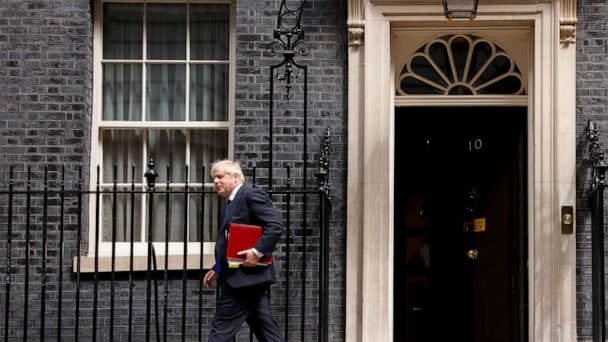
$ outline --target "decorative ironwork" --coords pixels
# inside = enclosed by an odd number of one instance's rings
[[[297,78],[301,75],[296,71],[301,68],[294,60],[295,55],[304,56],[309,54],[310,50],[309,46],[304,40],[304,30],[301,29],[301,17],[306,0],[300,0],[299,5],[295,8],[290,8],[286,0],[282,0],[277,20],[277,26],[274,30],[273,41],[267,45],[267,52],[273,56],[280,52],[283,56],[283,61],[275,67],[285,66],[281,71],[276,71],[273,76],[280,81],[284,82],[288,95],[292,86],[293,79]]]
[[[589,143],[589,155],[590,165],[592,169],[591,182],[591,186],[592,190],[596,190],[599,186],[603,187],[606,185],[605,180],[605,173],[608,168],[608,165],[605,160],[605,155],[601,144],[599,140],[596,123],[590,120],[588,123],[586,131],[586,136]]]
[[[307,135],[308,131],[307,124],[307,81],[307,66],[298,64],[294,59],[295,55],[304,56],[308,54],[310,50],[308,45],[303,41],[304,37],[304,31],[301,27],[301,21],[302,13],[306,3],[306,0],[298,0],[298,6],[294,8],[287,5],[287,0],[282,0],[277,18],[277,25],[274,30],[273,41],[267,45],[267,52],[274,56],[278,53],[282,54],[283,60],[277,64],[270,66],[269,113],[269,160],[268,183],[269,190],[273,190],[273,173],[274,141],[273,137],[274,131],[274,82],[275,78],[285,84],[286,91],[288,96],[292,87],[293,79],[300,77],[300,70],[303,74],[303,121],[303,188],[307,189],[307,164],[308,160],[307,145]]]

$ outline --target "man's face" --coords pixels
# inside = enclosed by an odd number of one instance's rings
[[[213,176],[214,178],[215,192],[216,190],[217,194],[224,198],[228,198],[233,190],[237,185],[241,184],[240,180],[232,175],[226,173],[220,169],[215,172]]]

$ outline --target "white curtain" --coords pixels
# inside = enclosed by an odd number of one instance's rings
[[[159,60],[186,60],[186,31],[187,27],[186,4],[147,4],[147,58]]]
[[[141,86],[142,66],[137,64],[104,64],[103,69],[103,120],[136,121],[141,120],[142,88]]]
[[[192,64],[190,71],[190,120],[197,121],[227,121],[228,91],[228,64]],[[190,11],[191,19],[191,41],[191,60],[198,60],[229,61],[229,6],[225,4],[193,4]]]
[[[135,174],[135,183],[142,182],[142,130],[104,130],[103,135],[103,160],[102,183],[113,183],[115,178],[118,183],[129,183]],[[134,231],[136,242],[140,238],[141,198],[138,194],[135,199],[135,204],[132,209],[130,195],[117,195],[116,200],[116,213],[113,213],[112,204],[113,200],[111,194],[103,195],[102,223],[103,227],[103,241],[112,241],[113,214],[116,218],[116,241],[129,241],[131,226],[131,215],[133,210],[134,220]],[[116,174],[114,174],[114,166],[116,166]],[[131,169],[135,165],[135,172]],[[127,188],[118,188],[119,191]]]
[[[153,121],[185,121],[185,72],[186,66],[182,64],[152,64],[147,66],[147,81],[148,85],[146,119]]]
[[[143,33],[143,4],[113,3],[104,3],[103,38],[103,59],[142,59]]]
[[[186,180],[185,176],[186,172],[185,168],[186,134],[185,130],[150,130],[148,134],[148,155],[156,160],[156,169],[159,176],[156,181],[158,189],[165,189],[159,186],[167,182],[167,166],[169,166],[169,174],[171,183],[182,183]],[[184,194],[170,194],[169,209],[170,213],[169,218],[170,223],[168,241],[183,241],[184,226],[186,222],[185,211],[185,206],[186,202]],[[154,211],[152,233],[154,241],[165,241],[166,205],[166,198],[164,194],[155,196],[154,205]],[[174,190],[184,190],[182,188]]]
[[[229,60],[229,4],[192,4],[190,10],[191,26],[190,24],[191,60]]]
[[[131,231],[131,220],[133,220],[133,233],[135,242],[141,241],[141,194],[134,194],[133,207],[131,204],[131,194],[116,194],[116,213],[114,214],[116,218],[116,242],[126,242],[130,241]],[[113,216],[113,199],[112,194],[103,194],[102,199],[103,212],[102,219],[102,241],[107,242],[112,242]]]
[[[228,121],[228,65],[222,64],[200,64],[191,66],[190,77],[191,86],[190,93],[190,120],[197,121]]]
[[[218,131],[192,131],[191,136],[191,154],[190,158],[191,172],[191,180],[198,183],[203,182],[212,182],[209,172],[211,163],[219,159],[223,159],[227,157],[228,135],[227,131],[216,130]],[[189,241],[200,241],[201,235],[201,230],[204,241],[215,241],[215,234],[217,230],[218,212],[218,203],[216,194],[205,195],[204,210],[202,207],[202,195],[191,196],[189,214],[190,218],[189,235]],[[206,168],[203,174],[203,164]]]
[[[123,120],[128,121],[141,120],[141,111],[142,89],[141,83],[142,71],[142,64],[129,63],[113,64],[107,63],[103,65],[103,120]],[[112,3],[104,3],[103,55],[104,59],[141,59],[143,43],[143,4]]]

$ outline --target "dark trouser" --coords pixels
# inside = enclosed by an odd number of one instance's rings
[[[276,323],[273,319],[271,313],[268,292],[269,288],[269,284],[264,284],[240,288],[233,288],[223,282],[220,286],[220,295],[217,301],[216,308],[216,312],[212,323],[212,327],[208,342],[230,342],[245,321],[246,321],[256,337],[261,342],[282,342],[283,340]]]

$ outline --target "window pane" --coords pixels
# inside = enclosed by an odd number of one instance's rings
[[[436,87],[435,86],[419,80],[418,78],[407,76],[401,81],[400,85],[403,90],[408,94],[443,94],[444,92],[443,90]]]
[[[103,130],[103,165],[102,182],[108,183],[113,181],[113,166],[117,165],[117,173],[116,177],[118,182],[130,182],[132,178],[132,165],[135,165],[135,182],[141,182],[143,173],[142,168],[142,130]]]
[[[465,67],[467,60],[468,53],[470,48],[470,42],[463,37],[458,37],[453,40],[450,47],[453,55],[455,66],[458,76],[459,80],[463,79]]]
[[[229,56],[229,5],[225,4],[192,4],[190,9],[191,31],[190,29],[191,45],[191,59],[202,60],[228,60]]]
[[[104,9],[103,32],[103,59],[142,59],[143,30],[143,4],[109,3],[104,3]]]
[[[212,182],[209,172],[209,164],[217,160],[227,158],[228,154],[227,145],[228,147],[228,132],[224,130],[200,130],[196,131],[191,131],[190,164],[191,165],[190,176],[191,181],[196,183],[207,182]],[[204,164],[205,171],[203,175],[202,168]]]
[[[182,4],[148,4],[147,8],[147,51],[148,59],[163,59],[182,60],[186,58],[186,5]]]
[[[139,64],[103,64],[103,120],[112,120],[137,121],[141,120],[142,90],[142,66]]]
[[[490,43],[482,41],[474,45],[470,63],[469,64],[469,69],[468,76],[466,80],[470,81],[480,70],[480,69],[484,67],[488,61],[492,56],[494,54],[493,47]],[[510,64],[508,58],[507,59],[507,64]]]
[[[186,144],[186,134],[184,130],[150,130],[148,134],[148,151],[150,158],[154,158],[156,162],[156,170],[159,175],[157,179],[157,183],[167,181],[167,166],[169,166],[170,179],[171,183],[180,183],[185,182],[185,168],[186,162],[185,158]]]
[[[141,241],[141,194],[135,194],[133,199],[134,205],[131,205],[131,194],[116,194],[116,212],[113,213],[113,194],[102,194],[102,225],[103,229],[102,236],[102,241],[107,242],[112,242],[113,218],[116,217],[116,242],[126,242],[131,241],[131,227],[133,226],[134,241],[137,242]],[[133,225],[130,223],[133,219]],[[124,190],[119,188],[119,191]]]
[[[169,194],[168,198],[169,208],[168,206],[169,214],[167,217],[167,194],[163,187],[154,197],[154,211],[152,229],[152,240],[155,242],[163,242],[167,241],[165,237],[168,223],[168,242],[180,242],[184,241],[185,212],[185,206],[186,200],[184,194]],[[172,189],[178,191],[183,191],[184,188]],[[146,207],[146,215],[148,215],[149,207]]]
[[[191,65],[190,70],[190,120],[195,121],[228,121],[228,65],[222,64],[200,64],[198,65]]]
[[[189,196],[190,201],[189,218],[189,242],[196,242],[200,241],[202,231],[203,241],[215,241],[217,237],[217,226],[220,215],[219,211],[222,207],[218,196],[214,193],[204,194],[204,204],[202,201],[203,196],[201,193]]]
[[[178,121],[185,120],[185,65],[165,64],[153,64],[147,66],[147,111],[147,120],[158,121]]]
[[[419,56],[415,57],[411,60],[411,64],[412,72],[426,79],[445,87],[447,86],[447,84],[437,71],[431,62],[428,56]]]

